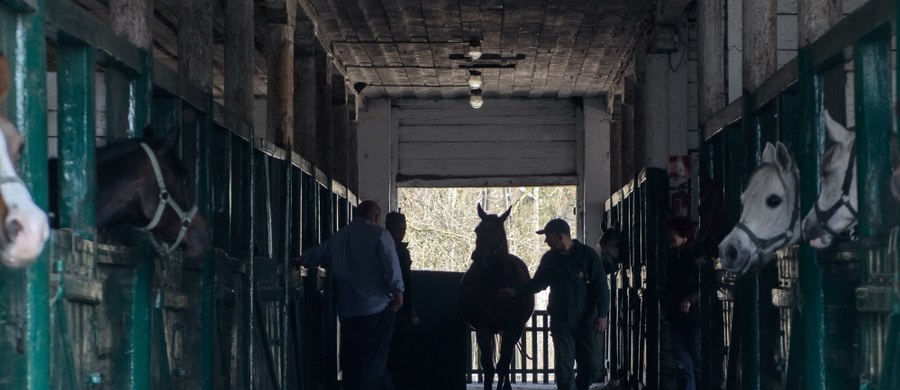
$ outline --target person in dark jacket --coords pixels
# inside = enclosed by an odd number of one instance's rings
[[[403,242],[407,229],[406,218],[404,214],[397,212],[391,212],[386,215],[385,222],[385,227],[392,237],[396,246],[404,288],[404,304],[397,313],[389,358],[387,366],[395,388],[400,390],[411,389],[413,385],[411,376],[410,367],[412,356],[412,328],[420,321],[413,307],[413,291],[411,277],[411,257],[408,247],[408,243]]]
[[[571,238],[569,225],[563,219],[553,219],[536,233],[545,235],[545,241],[550,248],[543,256],[533,278],[516,289],[506,288],[501,290],[501,296],[508,298],[521,294],[533,294],[550,287],[548,311],[551,319],[551,332],[553,339],[555,355],[555,369],[557,388],[561,390],[587,390],[603,370],[602,351],[603,347],[600,333],[606,330],[609,307],[609,289],[605,270],[600,257],[595,250]],[[574,367],[576,360],[578,365],[577,378]]]
[[[695,390],[699,382],[700,366],[700,318],[698,305],[699,301],[699,267],[695,259],[693,248],[696,228],[690,218],[683,216],[676,216],[669,219],[666,224],[670,239],[670,248],[666,276],[667,291],[663,294],[665,313],[669,322],[673,356],[677,369],[678,390]]]

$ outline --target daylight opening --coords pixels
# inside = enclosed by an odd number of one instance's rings
[[[512,210],[506,224],[510,252],[523,259],[533,276],[541,257],[547,249],[543,236],[535,234],[551,218],[562,218],[570,223],[573,238],[577,236],[575,208],[577,203],[576,186],[554,186],[548,187],[437,188],[398,188],[398,206],[407,218],[407,239],[415,270],[465,272],[471,262],[470,256],[475,246],[475,236],[474,229],[479,222],[476,206],[480,203],[487,213],[499,214],[511,206]],[[536,310],[546,309],[547,290],[536,296]]]

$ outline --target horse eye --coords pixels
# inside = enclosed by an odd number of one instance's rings
[[[774,208],[780,205],[782,201],[782,197],[775,195],[769,195],[766,199],[766,203],[768,207],[773,208]]]

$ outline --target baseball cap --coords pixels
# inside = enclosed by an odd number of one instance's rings
[[[547,222],[543,229],[536,231],[537,234],[556,233],[561,233],[566,235],[570,235],[570,228],[568,224],[565,220],[557,218],[558,219],[553,219]]]

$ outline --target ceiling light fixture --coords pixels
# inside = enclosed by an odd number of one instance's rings
[[[470,106],[474,109],[478,109],[482,107],[484,100],[481,94],[481,89],[474,89],[470,91],[470,97],[469,102]]]
[[[468,52],[467,54],[473,61],[478,60],[481,56],[483,54],[481,49],[480,42],[476,41],[472,41],[469,46]]]
[[[477,71],[471,71],[467,82],[470,90],[482,89],[483,81],[481,72]]]

